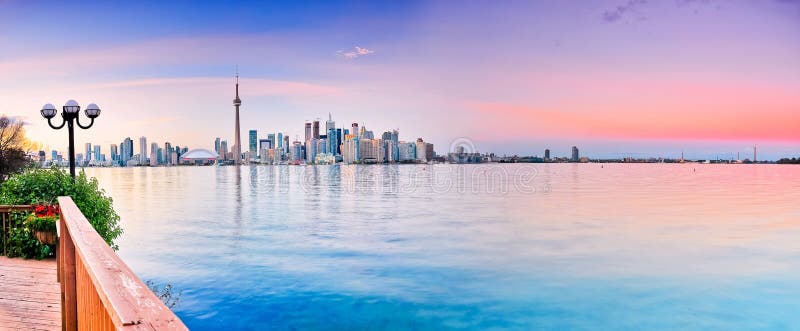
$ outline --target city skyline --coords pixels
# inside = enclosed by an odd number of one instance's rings
[[[65,150],[64,133],[50,130],[37,114],[42,103],[60,104],[72,97],[82,105],[95,102],[105,110],[91,131],[76,134],[76,145],[92,142],[104,146],[118,142],[121,126],[130,137],[147,136],[207,148],[209,138],[223,137],[231,142],[230,86],[236,63],[242,74],[242,129],[274,128],[295,137],[304,133],[294,123],[333,112],[339,119],[356,119],[374,128],[402,127],[409,137],[427,137],[441,154],[452,141],[464,137],[471,139],[482,153],[541,155],[546,147],[555,155],[569,155],[571,146],[580,146],[582,155],[598,158],[638,155],[710,159],[751,153],[753,145],[759,145],[759,159],[771,160],[798,155],[800,148],[800,117],[796,116],[800,102],[799,3],[788,1],[685,1],[657,3],[610,1],[588,4],[549,2],[497,4],[488,9],[478,3],[461,3],[457,11],[445,4],[418,2],[390,3],[338,2],[299,7],[277,3],[235,3],[233,12],[221,9],[222,4],[125,4],[121,11],[97,5],[11,2],[0,3],[5,51],[0,60],[3,113],[26,120],[30,137],[56,150]],[[61,15],[96,20],[92,28],[57,24]],[[21,19],[34,13],[43,20],[31,21]],[[216,22],[211,26],[193,22]]]

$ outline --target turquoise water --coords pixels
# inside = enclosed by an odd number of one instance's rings
[[[547,164],[486,165],[314,166],[200,167],[87,169],[114,198],[126,232],[120,240],[120,255],[141,278],[170,283],[184,292],[176,312],[192,330],[341,329],[608,330],[646,329],[651,330],[777,330],[800,329],[800,167],[771,165]]]

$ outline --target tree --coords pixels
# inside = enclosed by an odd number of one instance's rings
[[[2,115],[0,118],[0,182],[4,181],[8,175],[17,172],[29,163],[29,159],[26,153],[31,145],[25,137],[24,126],[24,122],[19,120]]]

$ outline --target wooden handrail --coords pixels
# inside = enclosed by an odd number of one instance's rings
[[[124,330],[188,330],[178,317],[168,309],[131,270],[94,229],[70,197],[58,197],[61,213],[58,229],[59,234],[58,261],[58,277],[61,284],[62,300],[62,324],[64,330],[105,330],[109,329]]]

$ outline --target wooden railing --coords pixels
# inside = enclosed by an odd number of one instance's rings
[[[58,278],[61,285],[62,320],[63,330],[188,330],[184,324],[163,304],[106,243],[94,229],[69,197],[58,197],[61,214],[61,218],[58,226],[59,240],[57,256]]]
[[[7,250],[8,234],[10,229],[13,225],[11,224],[13,220],[12,221],[11,214],[13,212],[27,212],[33,210],[33,206],[29,205],[0,205],[0,218],[2,221],[2,228],[0,228],[0,232],[2,232],[2,255],[7,255]]]

